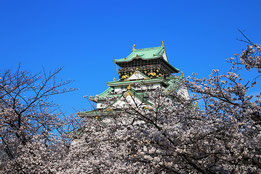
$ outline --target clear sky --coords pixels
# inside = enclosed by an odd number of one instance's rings
[[[107,89],[106,82],[117,76],[116,69],[113,59],[126,57],[131,51],[133,43],[138,48],[160,46],[163,39],[168,57],[171,64],[184,72],[185,76],[189,76],[192,72],[196,72],[201,76],[205,76],[210,73],[212,69],[226,70],[225,58],[231,57],[235,53],[239,53],[245,45],[236,39],[243,39],[237,29],[241,29],[255,43],[261,43],[261,0],[255,0],[183,0],[143,0],[106,0],[102,1],[74,0],[41,0],[35,1],[21,0],[0,0],[0,70],[15,69],[20,62],[23,69],[34,72],[40,71],[42,67],[49,70],[59,67],[64,67],[59,77],[65,80],[70,79],[74,80],[73,87],[79,88],[78,91],[55,98],[56,101],[66,113],[71,113],[75,110],[81,110],[90,108],[87,100],[82,97],[86,95],[96,95]]]

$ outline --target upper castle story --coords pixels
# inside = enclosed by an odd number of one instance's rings
[[[119,77],[119,81],[123,81],[128,79],[133,75],[135,71],[138,71],[142,73],[152,79],[161,77],[165,78],[169,76],[173,73],[177,73],[180,71],[179,70],[172,66],[168,61],[168,59],[165,50],[164,44],[162,41],[162,45],[159,47],[155,47],[139,49],[135,49],[135,44],[133,47],[131,54],[130,53],[127,57],[120,59],[115,59],[114,61],[120,68],[118,71]]]

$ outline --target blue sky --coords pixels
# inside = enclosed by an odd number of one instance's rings
[[[23,69],[34,72],[40,71],[42,67],[49,70],[59,67],[64,67],[59,77],[65,80],[70,79],[74,80],[72,86],[80,89],[75,92],[57,97],[54,99],[66,113],[71,113],[77,110],[89,109],[89,105],[87,100],[82,97],[86,95],[96,95],[106,90],[106,82],[117,76],[116,69],[113,59],[125,57],[131,52],[132,45],[136,43],[136,48],[160,46],[162,40],[164,41],[168,58],[171,64],[184,72],[185,76],[191,75],[192,72],[196,72],[201,76],[206,76],[214,69],[228,70],[225,59],[241,51],[245,44],[235,40],[243,38],[237,29],[241,29],[254,43],[261,43],[261,26],[260,22],[261,16],[261,0],[255,0],[246,1],[240,0],[232,0],[228,1],[220,0],[192,1],[160,0],[139,1],[133,0],[129,1],[125,0],[96,1],[80,0],[70,1],[66,0],[18,1],[10,0],[6,1],[2,0],[0,4],[0,69],[15,69],[20,62]]]

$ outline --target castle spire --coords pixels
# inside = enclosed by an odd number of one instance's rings
[[[136,47],[135,43],[132,48],[132,51],[136,50],[135,49],[135,45]]]
[[[164,48],[165,48],[164,43],[162,40],[162,45],[160,45]]]

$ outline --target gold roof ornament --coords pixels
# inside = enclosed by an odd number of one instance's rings
[[[111,107],[108,108],[104,111],[109,111],[107,112],[113,111],[113,108]]]
[[[96,120],[97,119],[100,117],[96,116]]]
[[[196,100],[194,106],[197,108],[199,108],[197,101]]]
[[[129,90],[127,93],[127,96],[133,96],[133,95]]]
[[[161,45],[164,49],[165,45],[164,47],[164,42],[162,40],[162,45]]]
[[[144,109],[148,109],[148,106],[146,105],[145,104]]]
[[[135,43],[132,48],[132,51],[135,50],[135,45],[136,47]]]
[[[131,88],[131,84],[129,84],[127,88],[129,91]]]
[[[134,95],[129,91],[128,91],[126,92],[125,92],[123,96],[125,97],[132,96]]]
[[[113,78],[113,82],[115,82],[115,79],[117,78]]]
[[[181,77],[184,78],[184,74],[182,70],[181,73]]]
[[[125,75],[123,75],[122,74],[121,79],[125,79],[129,77],[125,72]]]

